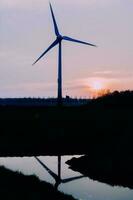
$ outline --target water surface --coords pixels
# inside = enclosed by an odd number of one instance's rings
[[[92,180],[87,177],[81,178],[82,179],[77,179],[67,183],[62,183],[58,186],[58,190],[63,191],[64,193],[73,195],[76,198],[84,200],[115,200],[133,200],[133,190],[130,189],[117,186],[113,187],[109,185],[95,181]],[[42,180],[44,180],[54,185],[55,184],[55,180],[54,179],[34,157],[26,157],[20,158],[16,157],[18,158],[0,158],[0,165],[5,167],[14,171],[19,171],[26,175],[31,175],[33,174],[37,176]],[[63,180],[69,178],[74,177],[81,176],[81,174],[77,172],[75,172],[70,169],[69,169],[67,164],[65,164],[66,161],[72,158],[73,156],[62,156],[61,159],[61,177]],[[58,173],[58,160],[56,156],[41,156],[39,157],[38,157],[50,170],[56,174]],[[78,157],[79,156],[75,156],[74,157]]]

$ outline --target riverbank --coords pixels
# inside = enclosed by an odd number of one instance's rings
[[[18,172],[13,172],[3,167],[0,167],[0,194],[2,199],[7,200],[11,199],[18,200],[39,200],[37,199],[44,200],[57,200],[55,199],[62,200],[74,200],[74,198],[72,196],[68,195],[66,195],[58,191],[50,184],[43,181],[41,181],[35,176],[34,175],[26,176]]]
[[[9,107],[7,116],[10,116],[10,120],[0,120],[0,156],[24,156],[47,155],[76,155],[87,154],[91,151],[95,151],[97,152],[100,148],[101,153],[105,151],[111,152],[113,148],[117,152],[124,154],[126,151],[126,154],[132,154],[133,152],[132,146],[133,136],[132,134],[133,130],[133,120],[132,116],[133,110],[131,109],[127,110],[123,109],[119,110],[120,109],[108,110],[104,109],[91,110],[88,108],[87,110],[81,109],[74,119],[66,119],[60,119],[50,120],[45,117],[40,120],[38,119],[20,119],[22,109],[23,115],[27,117],[28,113],[31,113],[35,110],[35,114],[37,109],[29,110],[31,109],[26,109],[24,115],[24,108],[17,109],[18,114],[14,115],[19,119],[12,119],[10,109]],[[87,112],[85,120],[84,118],[84,113]],[[84,119],[75,119],[78,116]],[[46,112],[42,108],[41,112]],[[72,117],[71,112],[70,113],[70,118]],[[56,115],[51,113],[51,116]],[[65,118],[67,116],[63,114]],[[10,108],[14,110],[14,108]]]
[[[133,110],[133,95],[128,93],[124,94],[120,93],[94,100],[85,105],[75,107],[71,106],[51,106],[44,106],[40,107],[32,106],[0,106],[0,156],[26,156],[49,155],[79,155],[84,154],[88,155],[88,153],[92,151],[96,153],[100,151],[103,155],[105,151],[110,154],[112,150],[116,152],[117,155],[125,155],[130,156],[133,152],[132,144],[133,138],[133,116],[132,118]]]
[[[122,155],[115,155],[115,153],[113,151],[110,155],[107,153],[106,152],[101,155],[98,151],[96,156],[92,151],[89,155],[80,157],[81,158],[73,158],[70,160],[66,162],[70,167],[72,170],[77,171],[86,176],[87,176],[92,179],[100,182],[108,184],[112,186],[118,186],[127,187],[131,189],[133,189],[133,178],[132,180],[133,174],[133,160],[132,156],[126,155],[128,156]]]

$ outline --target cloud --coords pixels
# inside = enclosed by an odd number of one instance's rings
[[[97,71],[93,73],[97,75],[101,75],[106,74],[104,75],[109,74],[115,73],[113,71],[109,70],[105,71]]]
[[[0,5],[0,9],[5,9],[3,10],[11,9],[18,10],[16,9],[21,10],[35,10],[39,9],[38,12],[41,9],[45,9],[46,6],[48,6],[48,0],[1,0]]]
[[[50,83],[36,82],[33,82],[29,83],[20,83],[16,85],[17,84],[13,85],[15,84],[4,86],[3,89],[12,90],[22,90],[29,91],[33,91],[44,90],[42,91],[46,90],[49,90],[53,88],[54,86],[55,88],[55,83]]]
[[[102,70],[100,71],[96,71],[91,74],[91,77],[100,78],[111,79],[115,80],[114,79],[118,80],[117,79],[121,80],[122,79],[128,79],[133,77],[133,72],[130,72],[126,70],[127,71],[123,70]]]
[[[22,0],[24,1],[20,0],[1,0],[1,7],[10,8],[28,8],[30,9],[37,8],[41,7],[40,8],[47,6],[49,3],[49,1],[47,0]],[[89,5],[87,6],[96,5],[100,5],[100,6],[112,4],[114,2],[116,2],[116,0],[88,0],[90,1],[86,0],[72,0],[74,1],[69,0],[65,1],[59,0],[53,1],[55,0],[51,0],[51,3],[54,5],[60,5],[58,4],[67,5],[72,5],[77,6],[86,5],[84,6]]]
[[[9,0],[1,0],[1,5],[4,7],[8,7],[6,8],[11,7],[19,7],[24,6],[22,5],[28,6],[32,4],[35,5],[33,4],[37,4],[43,2],[42,0],[37,0],[39,1],[33,0],[27,0],[29,1],[25,0],[21,1],[23,0],[11,0],[13,1]]]
[[[28,83],[24,83],[12,84],[1,87],[0,88],[0,95],[3,97],[29,97],[38,96],[42,97],[43,96],[48,96],[46,97],[50,96],[56,92],[56,84],[54,83],[35,82],[32,82]]]

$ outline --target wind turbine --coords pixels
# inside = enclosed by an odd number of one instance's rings
[[[82,41],[75,39],[72,38],[67,36],[62,36],[59,31],[56,21],[52,7],[51,3],[49,3],[52,17],[53,21],[54,29],[56,37],[56,40],[44,51],[41,55],[33,64],[33,65],[37,63],[44,55],[54,47],[55,47],[57,44],[59,48],[58,53],[58,104],[61,104],[62,102],[62,40],[64,40],[72,42],[80,43],[82,44],[91,46],[96,47],[96,45]]]
[[[39,158],[35,156],[34,158],[38,161],[43,168],[55,179],[55,186],[54,184],[55,189],[58,189],[58,186],[62,183],[66,183],[76,180],[83,178],[85,178],[85,177],[84,175],[80,175],[75,177],[73,177],[62,179],[61,176],[61,156],[58,156],[58,174],[55,173],[44,164]]]

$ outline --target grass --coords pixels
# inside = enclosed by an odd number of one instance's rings
[[[74,198],[72,196],[66,195],[58,191],[50,184],[43,181],[41,181],[35,176],[34,175],[26,176],[22,174],[17,172],[13,172],[3,167],[0,167],[0,195],[1,199],[8,200],[12,200],[10,199],[17,200],[41,200],[57,200],[74,200]]]
[[[58,155],[83,154],[87,154],[91,151],[99,151],[100,148],[101,155],[106,150],[109,154],[112,150],[112,146],[117,155],[122,154],[128,155],[133,153],[132,145],[133,137],[133,116],[132,118],[133,110],[133,92],[128,91],[120,93],[116,92],[100,98],[93,100],[86,105],[74,107],[72,106],[68,107],[64,106],[60,107],[56,106],[51,107],[49,106],[36,107],[32,106],[28,107],[20,106],[0,106],[0,156],[15,156],[50,155]]]

